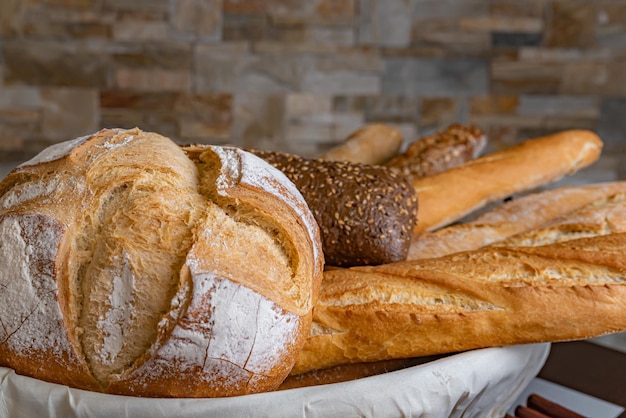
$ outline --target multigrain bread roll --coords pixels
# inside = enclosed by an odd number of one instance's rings
[[[477,158],[482,152],[487,144],[487,137],[481,130],[474,126],[466,126],[458,124],[453,124],[441,132],[417,140],[410,144],[404,152],[390,159],[385,165],[399,170],[410,179],[415,179],[436,174]]]
[[[623,255],[626,244],[626,233],[580,239],[546,246],[509,248],[488,248],[437,258],[402,262],[385,265],[325,271],[319,301],[315,308],[312,332],[292,371],[293,375],[342,364],[450,353],[484,347],[584,339],[626,330],[626,259]]]
[[[370,124],[358,130],[353,133],[341,143],[321,155],[320,158],[332,161],[340,161],[373,165],[383,164],[398,153],[402,145],[403,141],[402,133],[397,129],[391,126],[383,124]]]
[[[318,226],[301,195],[282,173],[248,152],[228,147],[207,147],[192,161],[169,139],[143,131],[111,129],[51,147],[10,173],[0,186],[0,364],[27,376],[93,391],[147,397],[209,397],[238,395],[275,389],[288,374],[308,332],[323,265]]]
[[[595,162],[599,157],[603,144],[599,137],[592,132],[581,130],[570,130],[543,137],[530,139],[506,150],[485,155],[456,167],[437,174],[417,179],[412,182],[420,200],[419,221],[414,231],[416,235],[426,231],[431,231],[446,226],[487,205],[520,192],[524,192],[555,181]]]
[[[604,201],[615,194],[626,192],[626,182],[608,182],[582,186],[562,187],[528,194],[504,203],[468,222],[453,225],[430,232],[425,232],[412,238],[407,260],[439,257],[457,252],[473,250],[501,241],[518,234],[538,228],[559,218],[567,218],[569,214],[595,202]]]
[[[374,265],[406,260],[413,229],[418,221],[418,197],[408,180],[395,171],[385,167],[314,159],[306,159],[295,155],[265,151],[251,151],[280,170],[294,183],[305,199],[320,227],[326,265],[344,267],[363,265]]]

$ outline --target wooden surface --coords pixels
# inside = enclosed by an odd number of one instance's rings
[[[551,351],[546,363],[538,376],[544,379],[618,405],[626,408],[626,354],[615,350],[584,341],[558,343],[552,344]],[[619,417],[626,418],[626,412]]]

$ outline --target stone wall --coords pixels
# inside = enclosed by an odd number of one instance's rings
[[[48,145],[106,127],[138,127],[167,135],[182,143],[195,142],[227,143],[315,155],[368,122],[384,122],[399,127],[409,141],[455,122],[474,123],[489,133],[491,150],[507,147],[523,139],[563,129],[588,128],[598,131],[606,142],[601,179],[625,178],[626,128],[626,0],[133,0],[0,0],[0,160],[22,160]]]

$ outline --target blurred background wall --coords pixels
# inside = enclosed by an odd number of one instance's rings
[[[382,122],[399,127],[408,142],[456,122],[476,124],[490,135],[490,151],[507,147],[523,139],[563,129],[584,128],[596,130],[606,143],[603,159],[593,167],[592,181],[626,177],[626,0],[133,0],[0,0],[0,161],[18,161],[28,158],[46,146],[107,127],[138,127],[167,135],[181,143],[199,142],[224,143],[288,151],[313,156],[367,123]]]

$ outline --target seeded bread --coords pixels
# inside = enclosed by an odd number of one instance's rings
[[[385,167],[317,159],[306,159],[295,155],[264,151],[251,151],[280,170],[294,183],[305,199],[320,227],[326,265],[344,267],[362,265],[375,265],[405,260],[407,255],[413,230],[417,222],[418,203],[416,194],[408,180],[395,171]]]
[[[399,170],[410,179],[415,179],[439,173],[474,159],[479,156],[487,144],[487,137],[481,130],[474,126],[466,126],[458,124],[453,124],[443,131],[427,137],[421,138],[410,144],[404,152],[390,159],[385,165]]]
[[[160,135],[133,130],[112,129],[53,146],[11,172],[0,185],[0,365],[14,369],[17,373],[78,388],[125,395],[156,397],[202,397],[229,396],[274,390],[288,374],[310,328],[312,307],[316,300],[323,263],[318,227],[301,195],[283,174],[252,154],[231,147],[206,147],[191,160],[175,143]]]
[[[292,371],[294,375],[335,365],[449,353],[494,346],[586,339],[610,333],[626,331],[626,259],[623,255],[626,244],[626,233],[620,233],[536,247],[492,247],[435,258],[401,262],[385,265],[325,271],[319,301],[315,308],[312,332]]]

